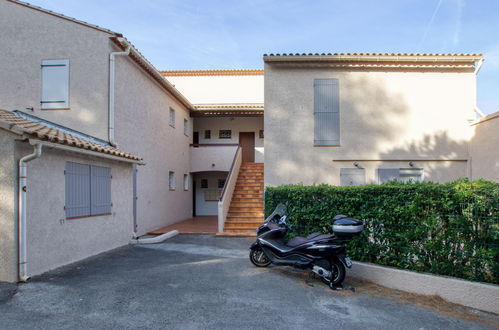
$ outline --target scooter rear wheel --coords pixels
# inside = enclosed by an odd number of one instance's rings
[[[253,249],[255,250],[250,250],[250,252],[249,256],[250,260],[255,266],[260,267],[265,267],[269,266],[271,262],[270,260],[261,249]]]
[[[345,279],[346,271],[345,267],[341,261],[337,260],[331,260],[330,265],[331,263],[331,268],[330,270],[332,274],[331,278],[329,279],[328,279],[324,277],[321,278],[324,283],[329,285],[330,287],[337,286],[341,285],[341,284],[344,280]]]

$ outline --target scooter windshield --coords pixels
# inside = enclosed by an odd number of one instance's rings
[[[266,218],[265,222],[275,222],[277,223],[281,217],[287,215],[287,209],[286,205],[282,204],[279,204],[270,216]]]

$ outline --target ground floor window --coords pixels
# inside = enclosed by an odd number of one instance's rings
[[[231,139],[231,132],[232,134],[231,130],[219,130],[219,138],[222,139]]]
[[[186,190],[186,192],[189,188],[189,178],[188,174],[184,174],[184,180],[183,182],[184,186],[184,190]]]
[[[107,167],[96,166],[71,162],[66,162],[65,169],[65,211],[67,219],[71,219],[92,216],[111,214],[111,209],[112,205],[111,198],[111,169]]]
[[[169,173],[169,189],[171,190],[175,190],[176,186],[176,183],[175,172],[171,171]]]

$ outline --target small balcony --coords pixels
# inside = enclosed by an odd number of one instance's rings
[[[191,146],[190,151],[190,173],[210,171],[220,171],[227,172],[229,171],[238,147],[238,144],[224,145],[211,144],[207,145],[200,144]]]

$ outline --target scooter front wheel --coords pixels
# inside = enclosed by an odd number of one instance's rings
[[[250,250],[250,252],[249,256],[250,260],[255,266],[260,267],[265,267],[269,266],[271,262],[270,260],[261,249],[252,249],[254,250]]]

